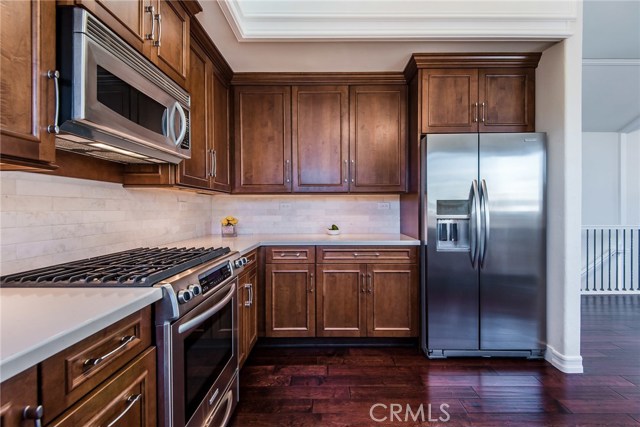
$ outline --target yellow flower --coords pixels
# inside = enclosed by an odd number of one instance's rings
[[[238,224],[238,219],[232,216],[227,216],[221,220],[221,224],[224,226],[234,225]]]

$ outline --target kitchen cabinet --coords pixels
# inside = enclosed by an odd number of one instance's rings
[[[332,337],[414,337],[418,335],[418,282],[417,251],[415,247],[361,247],[319,246],[317,257],[318,282],[316,299],[317,319],[317,336]]]
[[[0,425],[4,427],[33,427],[38,417],[38,413],[41,408],[38,404],[38,394],[37,371],[37,367],[33,367],[5,381],[0,384]],[[25,418],[25,408],[28,411]]]
[[[406,190],[407,124],[407,89],[405,85],[373,85],[369,86],[351,86],[350,91],[350,192],[401,192]]]
[[[87,9],[97,17],[129,44],[145,56],[178,84],[186,88],[189,70],[190,18],[202,10],[199,4],[195,1],[155,0],[59,0],[57,4],[66,6],[78,5]]]
[[[257,312],[258,302],[257,296],[259,295],[257,278],[258,280],[257,267],[255,259],[255,251],[250,255],[246,257],[251,261],[247,264],[247,268],[239,277],[238,284],[238,365],[242,367],[257,340],[258,316]]]
[[[265,334],[269,337],[315,337],[315,299],[314,295],[315,281],[315,253],[312,247],[267,247],[265,251],[266,255],[265,282]]]
[[[421,70],[421,96],[422,100],[421,123],[421,133],[463,133],[486,132],[535,132],[535,66],[538,60],[532,54],[531,57],[525,56],[524,63],[519,67],[512,64],[501,68],[498,60],[489,68],[431,68],[426,64],[426,68]],[[535,65],[531,66],[531,61],[535,61]]]
[[[292,86],[292,139],[293,161],[293,192],[348,192],[349,188],[348,174],[349,170],[349,133],[348,86]]]
[[[55,427],[69,427],[83,425],[115,425],[116,421],[120,425],[134,427],[153,427],[157,426],[156,415],[156,348],[149,348],[113,377],[84,398],[48,426]]]
[[[57,417],[102,383],[111,378],[116,372],[129,364],[132,359],[151,345],[151,309],[148,307],[125,318],[47,359],[41,363],[40,378],[42,390],[42,403],[45,409],[44,419],[45,424]],[[106,399],[110,401],[112,397],[107,396]]]
[[[11,170],[55,169],[55,142],[54,133],[50,133],[48,127],[54,125],[56,112],[54,71],[56,70],[55,42],[56,2],[40,0],[38,1],[5,1],[0,4],[0,38],[2,42],[0,48],[2,99],[0,106],[0,131],[2,142],[0,149],[0,169]]]
[[[149,186],[174,187],[197,190],[227,192],[231,190],[229,157],[229,117],[230,113],[228,75],[232,72],[218,54],[217,50],[200,25],[194,20],[192,27],[192,39],[190,43],[190,73],[188,83],[188,89],[191,95],[190,124],[191,158],[183,161],[177,165],[154,165],[134,164],[125,166],[124,184],[130,186]]]
[[[291,191],[291,88],[287,86],[236,86],[235,90],[234,115],[235,139],[235,178],[234,193],[282,193]]]
[[[317,314],[317,335],[325,337],[414,337],[418,335],[418,309],[419,305],[418,270],[416,263],[417,252],[415,247],[355,248],[331,247],[318,247],[318,263],[317,267],[318,279],[316,300]]]

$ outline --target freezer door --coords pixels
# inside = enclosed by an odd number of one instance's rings
[[[545,299],[546,271],[545,238],[545,179],[546,175],[545,134],[539,133],[515,134],[480,134],[479,139],[482,231],[480,237],[480,350],[540,349],[545,347]]]
[[[425,209],[426,237],[426,285],[427,329],[427,350],[475,350],[479,349],[478,272],[472,261],[477,228],[473,221],[474,192],[472,188],[478,177],[478,134],[443,134],[439,135],[427,135],[423,178],[427,180],[422,187],[426,189],[423,199],[426,203]]]

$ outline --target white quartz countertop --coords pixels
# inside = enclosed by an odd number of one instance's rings
[[[162,290],[158,288],[145,288],[141,289],[121,288],[98,289],[94,288],[37,288],[2,288],[0,292],[0,381],[4,381],[123,318],[153,303],[162,298]]]
[[[211,235],[198,238],[179,241],[163,245],[167,247],[214,247],[227,246],[243,255],[260,246],[312,245],[340,245],[345,246],[356,245],[379,246],[415,246],[420,245],[420,241],[402,234],[342,234],[335,236],[324,234],[256,234],[252,235],[241,235],[231,238],[223,238],[219,235]]]

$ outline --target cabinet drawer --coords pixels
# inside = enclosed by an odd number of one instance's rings
[[[357,247],[331,246],[318,246],[319,263],[352,263],[356,262],[367,263],[417,263],[417,247],[404,247],[400,246],[374,247],[365,246]]]
[[[266,247],[266,263],[315,263],[315,246],[293,246],[289,247],[283,246],[281,247]]]
[[[133,427],[156,427],[156,352],[155,348],[150,348],[129,365],[104,384],[94,391],[56,420],[49,426],[60,427],[87,425],[106,426],[117,421],[117,425]]]
[[[151,307],[146,308],[119,321],[99,332],[47,359],[41,363],[42,395],[42,402],[45,408],[45,424],[57,416],[129,362],[136,356],[151,345]]]

